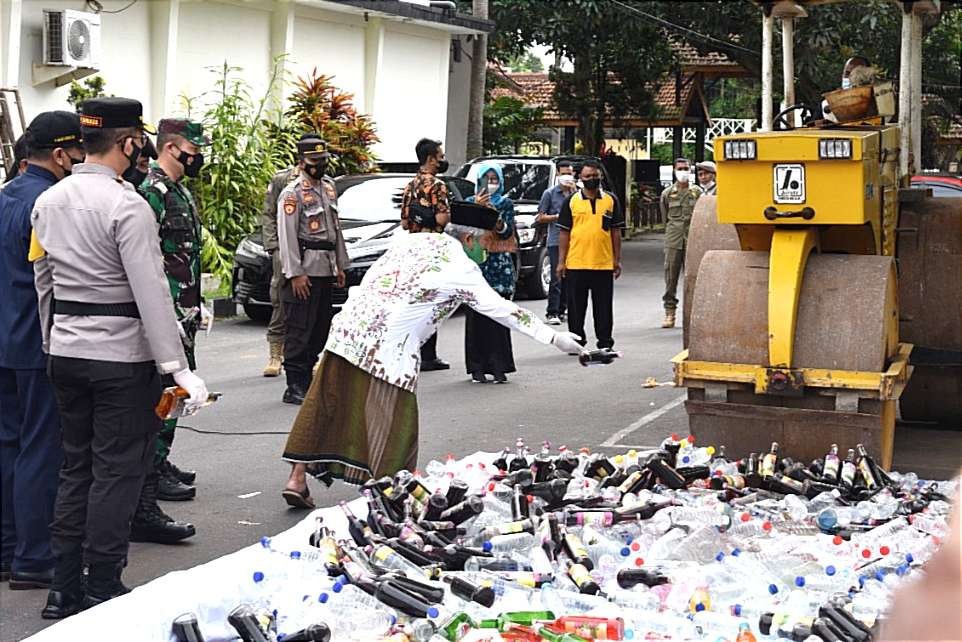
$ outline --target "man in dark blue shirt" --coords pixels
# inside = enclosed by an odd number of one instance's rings
[[[572,164],[568,161],[560,161],[557,166],[556,184],[544,191],[539,204],[536,223],[548,225],[546,244],[548,251],[551,273],[546,315],[546,325],[561,325],[566,309],[566,299],[564,279],[558,277],[557,272],[559,245],[559,230],[557,222],[563,206],[576,190],[576,183]]]
[[[41,330],[33,266],[28,260],[31,232],[31,212],[39,195],[70,173],[74,165],[84,160],[79,119],[73,112],[54,111],[41,113],[31,122],[24,135],[27,147],[27,166],[24,172],[6,184],[0,194],[0,363],[0,485],[2,497],[2,544],[0,548],[3,579],[9,579],[11,590],[47,588],[52,580],[54,560],[51,548],[49,526],[52,520],[62,456],[60,428],[53,389],[46,375],[46,355],[42,352]]]

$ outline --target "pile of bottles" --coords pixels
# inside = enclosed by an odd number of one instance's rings
[[[279,549],[268,537],[261,541],[262,569],[278,568],[271,561],[284,559],[283,573],[253,569],[245,594],[249,599],[229,613],[227,620],[245,642],[313,640],[470,641],[696,640],[746,642],[768,639],[837,642],[866,642],[876,635],[896,586],[919,574],[946,534],[950,500],[958,482],[929,482],[882,469],[860,444],[843,456],[834,444],[818,462],[795,462],[774,443],[768,452],[732,461],[723,451],[672,434],[657,450],[613,456],[545,445],[534,454],[519,440],[515,449],[482,459],[432,461],[423,473],[405,471],[366,483],[361,489],[366,513],[342,504],[348,532],[333,532],[321,521],[299,550]],[[187,613],[172,626],[178,641],[203,641],[203,621]]]

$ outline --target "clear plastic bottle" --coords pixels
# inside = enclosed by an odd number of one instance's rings
[[[483,544],[483,549],[495,555],[504,554],[509,554],[515,552],[526,552],[535,547],[536,539],[533,534],[525,532],[494,536]]]
[[[541,587],[540,598],[544,607],[556,614],[586,613],[597,608],[608,606],[608,601],[602,597],[590,595],[559,589],[552,583],[546,583]]]

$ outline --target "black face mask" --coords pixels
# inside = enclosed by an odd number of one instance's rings
[[[599,188],[601,183],[601,178],[592,178],[590,179],[583,179],[582,182],[585,189],[590,190],[595,190]]]
[[[307,175],[316,180],[322,178],[326,170],[326,163],[322,163],[313,164],[313,165],[305,163],[304,166],[304,170]]]
[[[139,187],[140,185],[147,176],[147,172],[141,170],[135,164],[122,174],[122,178],[126,181],[130,183],[135,187]]]
[[[131,168],[135,168],[138,160],[143,152],[143,147],[132,144],[132,151],[129,155],[125,153],[125,157],[128,159]]]
[[[442,174],[446,173],[449,168],[449,164],[448,160],[444,159],[440,161],[439,160],[437,168],[437,173]]]
[[[185,152],[181,151],[176,160],[184,167],[185,176],[192,178],[198,176],[201,169],[204,163],[204,156],[200,153],[189,155]]]
[[[71,168],[69,169],[62,167],[61,168],[64,173],[64,178],[72,174],[72,167],[85,161],[82,159],[75,159],[68,155],[67,157],[71,163]]]

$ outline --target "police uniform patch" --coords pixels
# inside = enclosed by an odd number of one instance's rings
[[[336,199],[336,191],[334,187],[329,183],[323,181],[324,188],[327,195],[329,199],[334,200]]]
[[[290,196],[286,197],[283,204],[283,208],[286,215],[292,215],[296,212],[297,206],[297,199],[292,195],[288,195]]]
[[[311,217],[309,221],[309,230],[312,232],[317,232],[320,228],[320,222],[317,217]]]

